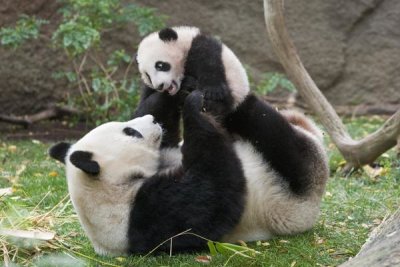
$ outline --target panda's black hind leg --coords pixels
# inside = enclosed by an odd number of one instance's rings
[[[287,181],[292,192],[298,195],[303,195],[307,192],[312,181],[310,180],[309,175],[312,171],[312,165],[315,160],[314,144],[305,136],[298,133],[282,115],[277,110],[251,93],[238,107],[235,111],[227,116],[225,120],[225,126],[228,132],[234,134],[238,135],[243,139],[252,143],[255,149],[260,152],[266,162]]]

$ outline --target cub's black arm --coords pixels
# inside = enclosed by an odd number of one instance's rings
[[[214,101],[226,103],[228,106],[232,106],[233,100],[225,76],[225,71],[222,59],[222,43],[213,37],[205,35],[200,35],[193,39],[191,48],[188,54],[185,66],[185,76],[191,76],[197,79],[198,85],[198,89],[204,93],[206,107],[211,103],[208,101]],[[208,109],[212,109],[218,105],[217,103]]]

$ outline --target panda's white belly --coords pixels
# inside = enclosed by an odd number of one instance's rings
[[[224,237],[224,242],[236,242],[239,240],[248,241],[263,240],[271,238],[274,234],[291,234],[304,231],[311,228],[314,224],[318,216],[319,208],[319,200],[314,202],[311,198],[302,200],[290,194],[283,180],[271,168],[249,142],[237,141],[234,145],[235,150],[242,164],[246,180],[247,192],[244,212],[239,223],[232,232]]]
[[[67,174],[69,191],[72,202],[77,213],[81,224],[86,234],[92,242],[95,250],[98,254],[119,255],[127,253],[128,244],[127,233],[132,200],[142,183],[141,182],[134,186],[121,186],[105,185],[104,182],[96,181],[87,181],[88,177],[80,176],[78,171],[72,170],[77,173],[70,175]]]

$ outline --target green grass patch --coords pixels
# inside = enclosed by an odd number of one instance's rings
[[[0,188],[12,187],[12,194],[0,197],[0,229],[15,229],[48,231],[56,233],[55,238],[48,241],[36,241],[0,235],[0,260],[18,265],[35,266],[203,266],[206,264],[195,261],[197,256],[212,255],[207,250],[197,254],[167,255],[155,256],[151,255],[130,257],[105,257],[96,255],[89,241],[84,234],[69,199],[65,177],[64,166],[48,157],[47,152],[49,145],[33,140],[24,141],[0,141]],[[313,230],[300,235],[280,237],[270,240],[246,244],[260,253],[245,257],[238,254],[212,256],[209,266],[336,266],[356,254],[372,229],[400,205],[400,160],[396,158],[394,151],[387,152],[377,161],[380,165],[375,174],[365,170],[360,170],[345,178],[335,171],[343,165],[343,160],[332,144],[327,140],[328,151],[330,158],[331,175],[321,207],[321,217]],[[378,127],[383,122],[378,118],[367,119],[363,118],[347,122],[347,126],[354,136],[362,136]]]

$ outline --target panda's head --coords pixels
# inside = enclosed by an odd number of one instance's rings
[[[174,95],[179,91],[184,74],[185,61],[192,42],[193,38],[199,34],[199,29],[194,27],[175,27],[173,28],[166,28],[158,32],[153,33],[144,38],[139,45],[136,59],[142,79],[147,86],[159,91],[167,91],[170,95]]]
[[[134,177],[148,177],[152,175],[157,171],[159,158],[159,151],[162,135],[162,129],[159,124],[155,123],[153,116],[148,115],[125,122],[109,122],[99,126],[91,131],[76,143],[72,145],[68,143],[59,143],[53,146],[49,152],[50,156],[66,164],[68,178],[71,177],[80,177],[102,181],[108,184],[118,185],[127,182]]]

